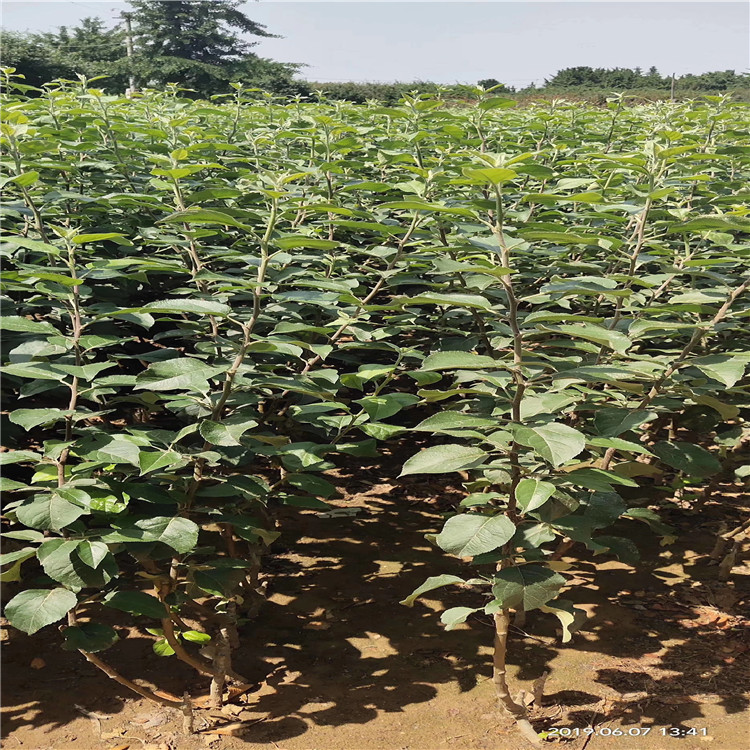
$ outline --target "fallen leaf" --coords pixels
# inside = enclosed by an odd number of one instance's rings
[[[43,669],[46,665],[45,660],[40,657],[35,657],[30,663],[30,667],[36,670]]]
[[[139,724],[142,728],[148,728],[160,726],[168,722],[169,718],[165,712],[151,712],[153,713],[148,713],[136,715],[133,719],[134,722]]]
[[[236,723],[226,724],[226,725],[204,730],[204,733],[209,734],[232,736],[237,736],[243,732],[250,724],[241,722],[234,722]]]

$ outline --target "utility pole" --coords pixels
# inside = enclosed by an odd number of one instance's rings
[[[125,22],[126,38],[125,36],[127,58],[132,62],[134,54],[134,49],[132,33],[132,14],[123,11],[122,16]],[[130,97],[136,90],[135,78],[131,70],[129,77],[129,86],[126,92],[126,96]]]
[[[675,96],[675,74],[673,73],[671,77],[670,97],[670,101],[674,102]]]

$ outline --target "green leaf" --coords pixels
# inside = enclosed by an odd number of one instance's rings
[[[364,408],[371,420],[378,421],[389,418],[399,412],[402,408],[417,403],[420,399],[412,394],[400,393],[390,393],[380,396],[371,396],[365,397],[356,401]]]
[[[594,426],[601,437],[616,437],[628,431],[633,430],[646,422],[656,418],[656,413],[651,411],[608,407],[597,411],[594,416]]]
[[[516,489],[516,497],[518,505],[522,512],[526,513],[536,509],[545,504],[557,489],[554,484],[547,482],[529,478],[521,480]]]
[[[17,561],[4,571],[0,572],[0,583],[7,583],[22,581],[21,572],[21,568],[24,561],[23,559]],[[31,556],[33,556],[33,552]]]
[[[181,357],[152,363],[145,372],[138,375],[135,390],[163,391],[190,390],[205,392],[209,390],[208,380],[224,372],[224,367],[212,367],[195,358],[187,357]]]
[[[743,378],[746,367],[746,362],[739,358],[726,355],[717,355],[713,356],[700,357],[688,360],[685,364],[697,368],[706,375],[730,388]]]
[[[722,232],[731,231],[750,232],[750,219],[743,216],[721,216],[717,215],[713,216],[709,215],[693,219],[681,225],[674,226],[669,233],[682,233],[703,232],[713,230],[724,231]]]
[[[547,394],[524,396],[521,402],[520,416],[522,421],[527,420],[539,414],[552,413],[559,411],[572,404],[576,401],[575,397],[569,394],[545,393]]]
[[[31,501],[19,506],[16,512],[19,522],[32,528],[46,530],[58,531],[72,523],[80,517],[88,512],[86,509],[73,504],[63,497],[61,493],[53,491],[48,493],[34,496]]]
[[[389,424],[382,422],[368,422],[360,426],[360,429],[369,436],[382,441],[388,440],[407,431],[407,428]]]
[[[59,372],[55,371],[50,364],[39,362],[37,363],[31,362],[29,363],[20,363],[3,366],[0,370],[3,374],[24,378],[43,380],[50,380],[61,381],[62,379]]]
[[[9,414],[10,421],[23,427],[24,429],[29,430],[39,425],[52,423],[65,418],[67,414],[71,413],[59,409],[42,408],[38,409],[19,409],[14,411]]]
[[[173,450],[165,451],[140,451],[138,457],[140,472],[141,476],[151,472],[166,468],[170,468],[179,464],[182,462],[182,456]]]
[[[133,242],[120,233],[95,233],[93,234],[82,234],[74,236],[72,240],[74,244],[81,245],[94,242],[112,241],[119,245],[129,246],[133,246]]]
[[[446,632],[454,629],[460,624],[464,623],[469,616],[481,608],[471,608],[459,606],[447,609],[442,613],[440,619],[445,626]]]
[[[95,570],[102,563],[109,553],[107,545],[101,542],[84,540],[79,543],[77,550],[77,554],[81,561],[89,567]]]
[[[152,650],[156,655],[164,657],[174,655],[175,651],[173,649],[163,637],[154,642],[152,646]]]
[[[211,300],[191,299],[183,298],[161,300],[146,304],[142,307],[125,308],[100,314],[98,318],[121,317],[128,319],[139,319],[145,327],[150,327],[155,323],[150,313],[160,313],[178,315],[189,313],[222,317],[231,314],[232,310],[228,305]]]
[[[42,456],[32,451],[24,450],[12,450],[0,453],[0,466],[25,462],[32,462],[36,463],[40,462]]]
[[[516,107],[518,103],[513,99],[502,97],[489,97],[491,98],[484,99],[478,102],[477,107],[482,110],[503,109],[512,108]]]
[[[188,631],[182,631],[180,635],[183,639],[191,642],[203,644],[211,641],[211,636],[208,634],[200,631],[192,630],[186,630]]]
[[[721,472],[721,465],[718,459],[701,446],[685,442],[675,442],[661,441],[652,446],[652,451],[667,465],[688,475],[704,478]]]
[[[446,444],[427,448],[406,461],[399,476],[405,476],[411,474],[424,474],[447,473],[469,468],[473,468],[483,461],[489,455],[484,451],[478,448],[454,444]]]
[[[215,569],[195,571],[193,575],[193,579],[196,585],[205,592],[221,598],[231,598],[235,593],[240,584],[246,575],[246,571],[240,568],[213,568]]]
[[[492,551],[503,545],[512,538],[516,530],[514,525],[505,515],[489,516],[468,513],[455,516],[449,519],[435,539],[438,546],[445,551],[460,557],[469,557]]]
[[[538,326],[539,330],[562,334],[594,342],[614,350],[620,354],[624,354],[632,344],[630,340],[625,334],[590,323],[586,323],[577,325]]]
[[[35,171],[29,171],[7,178],[6,182],[12,182],[22,187],[28,187],[36,183],[39,178],[39,172]]]
[[[567,643],[571,640],[573,632],[579,629],[586,620],[588,616],[584,610],[576,609],[571,601],[564,599],[556,599],[553,605],[544,605],[540,607],[541,611],[555,615],[558,619],[562,627],[562,642]]]
[[[517,178],[518,174],[512,170],[504,168],[494,167],[496,168],[465,168],[461,171],[465,176],[478,183],[489,183],[498,185]]]
[[[214,445],[227,446],[231,446],[240,445],[240,439],[245,432],[258,424],[256,420],[242,415],[238,415],[239,418],[229,418],[219,422],[209,420],[205,420],[200,423],[199,431],[202,437],[208,442]]]
[[[609,438],[587,437],[586,441],[587,445],[606,448],[614,448],[621,451],[628,452],[633,452],[646,455],[653,455],[653,453],[642,444],[618,438]]]
[[[78,650],[93,653],[105,650],[119,640],[117,632],[110,626],[97,623],[84,623],[79,625],[68,627],[63,632],[64,639],[63,648],[67,650]]]
[[[460,583],[466,583],[463,579],[455,575],[444,574],[436,576],[430,577],[407,597],[398,603],[409,607],[413,606],[416,600],[424,594],[441,587],[448,585]]]
[[[182,554],[190,552],[197,544],[199,528],[192,520],[179,516],[175,517],[159,517],[143,519],[135,522],[134,526],[130,528],[121,528],[102,536],[101,540],[106,543],[123,542],[162,542]]]
[[[490,357],[467,352],[457,351],[448,351],[446,352],[438,352],[430,355],[425,359],[420,368],[420,371],[455,370],[462,369],[478,370],[490,368],[491,369],[499,369],[499,365],[497,361]]]
[[[17,316],[0,316],[0,331],[4,331],[25,332],[39,334],[58,334],[59,332],[51,323],[44,321],[36,321],[25,317]]]
[[[42,628],[63,618],[77,603],[77,595],[63,588],[55,589],[29,589],[18,594],[9,601],[5,609],[5,615],[12,626],[30,635],[34,634]]]
[[[448,411],[444,411],[433,415],[424,420],[411,429],[417,431],[421,431],[437,433],[465,429],[472,429],[489,427],[496,428],[498,425],[498,420],[489,419],[460,412]]]
[[[309,474],[291,473],[286,475],[285,480],[287,483],[317,497],[322,497],[327,499],[339,495],[335,486],[321,477]]]
[[[37,556],[45,572],[49,577],[73,591],[77,592],[86,586],[86,581],[79,572],[80,565],[75,554],[80,541],[76,540],[68,541],[64,539],[51,539],[40,546],[37,552]]]
[[[150,617],[156,619],[163,619],[168,616],[164,605],[155,597],[144,592],[132,591],[116,591],[108,593],[104,598],[102,603],[107,606],[136,615]]]
[[[324,250],[331,250],[337,247],[340,243],[330,240],[302,235],[294,235],[273,239],[275,245],[283,249],[294,249],[302,247]]]
[[[0,554],[0,566],[12,563],[20,560],[22,561],[35,556],[37,552],[36,547],[26,547],[21,549]]]
[[[522,445],[532,448],[536,453],[556,467],[575,457],[585,449],[585,437],[581,432],[561,423],[553,422],[535,427],[529,427],[521,425],[513,426],[512,430],[515,440]]]
[[[622,477],[611,471],[595,468],[582,468],[566,473],[563,477],[565,481],[570,482],[575,485],[598,491],[612,491],[612,485],[619,485],[631,487],[638,487],[638,483],[626,477]]]
[[[445,293],[431,292],[422,294],[409,298],[396,298],[393,302],[406,306],[429,304],[463,307],[473,309],[483,309],[489,311],[492,309],[490,302],[484,297],[477,295],[457,293]]]
[[[119,464],[129,464],[140,468],[140,449],[131,436],[127,435],[98,435],[88,439],[84,439],[77,448],[78,453],[90,460]]]
[[[564,577],[544,566],[537,564],[529,564],[521,566],[509,567],[494,574],[492,590],[501,607],[527,611],[539,608],[555,597],[560,589],[565,583]]]
[[[200,224],[210,224],[240,228],[252,231],[252,227],[242,223],[230,215],[213,209],[191,208],[187,210],[176,212],[160,220],[158,223],[177,223]]]

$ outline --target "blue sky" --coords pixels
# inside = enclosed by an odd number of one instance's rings
[[[489,76],[520,88],[533,81],[538,83],[561,68],[579,65],[599,67],[656,67],[664,74],[731,69],[741,71],[750,69],[750,4],[743,2],[612,2],[605,0],[586,2],[393,2],[361,2],[354,0],[339,2],[267,0],[245,3],[244,12],[283,38],[261,40],[254,52],[274,59],[308,64],[301,75],[311,80],[400,81],[474,82]],[[98,16],[111,23],[128,4],[109,0],[59,0],[48,2],[2,0],[2,28],[17,30],[47,31],[64,24],[74,25],[86,16]]]

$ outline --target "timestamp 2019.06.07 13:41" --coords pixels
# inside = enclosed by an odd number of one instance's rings
[[[614,737],[644,737],[653,732],[662,736],[680,738],[695,736],[708,736],[708,728],[668,727],[632,727],[626,728],[592,727],[581,728],[565,727],[547,729],[547,736],[572,737],[591,735]]]

